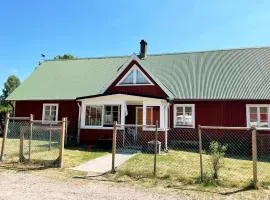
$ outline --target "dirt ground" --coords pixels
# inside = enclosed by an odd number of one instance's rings
[[[270,199],[269,193],[262,190],[256,191],[253,190],[249,191],[237,191],[229,193],[224,193],[202,192],[196,189],[178,188],[171,189],[169,188],[163,189],[152,187],[154,188],[147,188],[139,187],[125,183],[117,183],[108,181],[92,180],[91,179],[81,180],[72,178],[62,179],[56,179],[42,175],[38,173],[17,172],[5,170],[6,171],[0,171],[0,200],[41,200],[45,199],[64,200],[82,200],[86,199],[89,200],[94,199],[103,200],[107,199],[114,200],[157,200],[171,200],[178,199],[182,200],[191,199]]]
[[[141,190],[131,187],[120,187],[116,185],[101,182],[101,183],[94,181],[89,181],[85,184],[80,183],[76,181],[71,181],[67,182],[59,180],[55,180],[50,178],[27,173],[23,172],[14,173],[0,172],[0,199],[7,200],[41,200],[45,199],[64,200],[73,200],[96,199],[103,200],[107,199],[116,200],[131,200],[140,199],[151,200],[158,199],[163,200],[171,199],[169,200],[178,199],[188,199],[184,197],[179,197],[175,195],[171,195],[157,194],[152,192]]]

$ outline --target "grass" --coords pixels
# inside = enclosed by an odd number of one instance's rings
[[[159,182],[167,187],[173,187],[182,184],[196,184],[200,182],[200,175],[199,154],[197,153],[182,151],[169,151],[169,153],[158,155],[157,160],[157,175],[156,179],[153,179],[153,162],[154,158],[152,154],[138,154],[129,160],[118,169],[114,177],[115,179],[119,180],[124,178],[139,179],[143,179],[146,184],[155,184]],[[252,182],[252,161],[229,158],[224,158],[224,167],[220,171],[220,176],[219,181],[214,182],[207,182],[204,186],[209,186],[240,187],[246,187]],[[270,175],[269,171],[270,167],[270,163],[264,162],[258,162],[258,179],[265,185],[270,184]],[[203,168],[206,176],[208,177],[211,175],[210,160],[209,162],[210,157],[207,155],[203,155]]]
[[[59,142],[51,142],[50,145],[48,141],[40,140],[31,140],[31,163],[40,164],[51,163],[51,161],[56,161],[59,156]],[[99,151],[93,150],[89,151],[83,148],[64,148],[64,168],[68,168],[76,166],[87,161],[108,154],[104,151]],[[9,137],[6,141],[4,160],[5,164],[8,163],[17,163],[19,159],[19,155],[20,139],[10,139]],[[29,157],[29,141],[25,139],[24,146],[24,151],[23,155],[27,160]],[[0,145],[2,145],[2,137],[0,140]],[[29,165],[19,165],[21,166],[25,166],[29,167]]]

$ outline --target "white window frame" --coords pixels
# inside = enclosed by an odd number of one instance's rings
[[[109,107],[117,106],[118,108],[118,117],[120,117],[119,121],[120,119],[120,125],[121,123],[121,104],[105,104],[104,106],[103,104],[103,108],[102,112],[103,110],[103,115],[104,115],[102,119],[103,120],[102,123],[103,127],[104,125],[105,119],[104,120],[105,116],[105,106],[111,106]],[[105,125],[113,125],[114,121],[112,124],[106,123]]]
[[[262,127],[258,126],[258,128],[269,128],[270,126],[270,104],[246,104],[246,119],[247,127],[251,127],[250,124],[250,107],[257,107],[257,109],[261,107],[267,107],[268,121],[268,127]],[[260,123],[260,114],[261,113],[257,112],[257,118]]]
[[[195,127],[195,104],[174,104],[174,128],[190,128],[194,129]],[[192,126],[178,126],[176,125],[176,121],[177,107],[191,107],[192,111]],[[183,109],[183,112],[185,112],[185,109]]]
[[[108,127],[104,126],[104,122],[105,106],[119,106],[121,107],[120,110],[121,115],[120,120],[120,124],[124,124],[125,122],[124,105],[124,104],[120,102],[104,103],[100,102],[98,103],[87,103],[83,104],[81,114],[81,123],[80,128],[83,129],[113,129],[113,127]],[[85,122],[86,107],[88,106],[102,106],[102,119],[101,124],[100,126],[96,126],[86,125]]]
[[[98,105],[92,104],[90,105],[85,105],[84,108],[84,119],[83,123],[85,127],[98,127],[96,128],[100,127],[103,127],[103,123],[104,117],[103,115],[104,105]],[[102,107],[101,118],[101,125],[86,125],[86,109],[88,106],[93,107]]]
[[[42,119],[43,123],[50,122],[54,122],[58,121],[58,114],[59,108],[59,104],[51,103],[50,104],[46,103],[44,104],[43,104]],[[45,120],[45,107],[47,106],[51,106],[49,107],[56,106],[56,117],[54,121],[51,121]]]
[[[154,85],[150,79],[144,74],[136,64],[134,64],[132,68],[131,66],[131,68],[117,84],[116,86],[141,86]],[[131,84],[122,84],[122,83],[126,78],[133,70],[138,70],[139,74],[140,72],[148,82],[148,84],[137,84],[136,82],[137,76],[136,78],[136,73],[133,73],[133,83]]]

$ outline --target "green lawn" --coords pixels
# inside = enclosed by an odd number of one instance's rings
[[[165,181],[167,185],[177,185],[178,183],[185,184],[194,184],[199,182],[200,178],[200,167],[199,154],[197,153],[181,151],[169,151],[169,153],[158,155],[157,160],[157,181]],[[220,179],[218,184],[223,186],[230,187],[244,187],[250,184],[252,179],[252,161],[229,158],[224,158],[224,167],[220,171]],[[125,177],[129,177],[134,179],[147,178],[151,181],[150,179],[153,178],[153,164],[154,156],[151,154],[138,154],[129,160],[118,169],[115,178],[117,179]],[[258,173],[259,181],[265,185],[270,183],[270,163],[264,162],[258,162]],[[211,171],[210,172],[209,155],[203,155],[203,166],[204,172],[210,175]]]
[[[38,163],[42,162],[42,163],[56,160],[59,155],[59,143],[52,141],[50,144],[48,141],[40,140],[31,140],[31,152],[30,157],[32,162]],[[108,154],[104,151],[99,151],[91,150],[89,151],[83,148],[64,148],[64,168],[68,168],[76,166],[87,161]],[[9,163],[18,162],[19,158],[19,154],[20,140],[18,139],[11,139],[9,137],[6,141],[4,160],[5,163]],[[24,149],[23,154],[26,159],[30,158],[29,157],[29,141],[25,139],[24,144]],[[2,146],[2,138],[0,138],[0,146]]]

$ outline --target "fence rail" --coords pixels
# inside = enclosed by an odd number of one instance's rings
[[[268,184],[270,180],[269,172],[270,168],[270,128],[240,127],[208,126],[199,126],[195,129],[185,128],[177,128],[158,130],[158,123],[151,128],[147,128],[142,125],[123,125],[115,124],[113,129],[112,158],[112,171],[117,171],[121,174],[133,177],[138,177],[155,175],[155,177],[160,178],[168,177],[186,182],[205,182],[210,181],[221,185],[237,187],[251,185],[256,188],[262,185]],[[122,155],[130,154],[130,158],[126,161],[121,163]],[[150,151],[151,147],[155,151]]]
[[[11,117],[7,114],[5,122],[5,128],[2,140],[2,144],[1,151],[0,160],[5,163],[14,162],[25,162],[29,163],[42,165],[47,166],[56,166],[63,167],[63,154],[67,119],[63,117],[62,121],[46,122],[39,120],[34,120],[33,114],[28,117]]]

